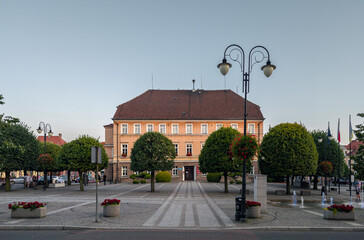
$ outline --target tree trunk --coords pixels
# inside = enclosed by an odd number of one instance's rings
[[[80,191],[84,191],[83,177],[83,173],[79,171],[80,186]]]
[[[6,180],[6,184],[5,188],[6,192],[9,192],[11,188],[10,181],[10,172],[4,172],[6,173],[6,177],[5,182]]]
[[[228,190],[228,173],[226,172],[224,172],[224,176],[225,186],[225,193],[226,193],[230,192]]]
[[[151,171],[151,192],[154,192],[155,190],[154,180],[155,176],[155,172],[153,171]]]
[[[318,174],[314,175],[314,184],[313,189],[316,190],[318,189],[318,175],[316,175]]]
[[[286,178],[286,194],[289,195],[290,193],[290,178],[288,175]]]
[[[71,186],[71,171],[69,170],[67,170],[67,185]]]
[[[48,186],[48,181],[47,172],[48,171],[44,170],[44,184],[47,189]]]

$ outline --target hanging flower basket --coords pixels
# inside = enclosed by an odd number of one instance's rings
[[[38,159],[37,159],[40,166],[44,167],[48,167],[51,166],[52,162],[53,164],[53,160],[50,154],[43,154],[39,155]]]
[[[319,171],[323,174],[328,174],[332,172],[333,168],[332,164],[330,164],[332,163],[328,161],[324,161],[320,163],[319,166]]]
[[[251,135],[241,135],[237,138],[235,138],[230,146],[230,151],[228,152],[232,154],[234,158],[237,158],[245,161],[250,160],[255,156],[258,149],[258,145],[256,139]]]

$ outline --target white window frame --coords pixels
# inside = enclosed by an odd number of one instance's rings
[[[154,128],[153,124],[146,124],[146,132],[153,132],[154,130]],[[149,126],[151,126],[151,131],[149,131]]]
[[[191,143],[186,143],[186,155],[190,153],[191,153],[191,157],[192,156],[193,150],[193,144]]]
[[[208,124],[201,124],[201,134],[206,135],[208,134]],[[206,132],[203,131],[204,127],[206,127]]]
[[[190,134],[189,135],[193,134],[193,124],[186,124],[186,134]],[[191,131],[190,132],[188,131],[189,127]]]
[[[172,132],[171,130],[172,134],[179,134],[179,125],[177,124],[172,124]],[[176,129],[173,128],[176,127]]]
[[[178,166],[174,166],[172,169],[172,176],[178,176]]]
[[[134,125],[134,134],[136,134],[140,135],[141,133],[141,124],[137,123],[135,124]],[[137,130],[137,125],[139,128],[139,133]]]
[[[248,126],[248,133],[251,134],[255,134],[255,124],[253,123],[249,123]],[[250,131],[251,127],[253,128],[253,132]]]
[[[234,129],[238,130],[238,124],[236,123],[232,123],[231,126],[232,129]]]
[[[128,144],[121,144],[121,147],[122,155],[125,154],[126,154],[127,157],[128,153]]]
[[[178,143],[174,143],[174,147],[176,154],[177,157],[179,154],[179,144]]]
[[[216,130],[218,130],[223,127],[223,124],[221,123],[217,123],[216,126]]]
[[[121,172],[121,176],[124,177],[128,176],[127,175],[127,166],[122,166]]]
[[[205,142],[201,142],[201,151],[205,145]]]
[[[159,124],[159,132],[162,134],[166,134],[166,124]],[[163,130],[164,128],[164,132]]]
[[[123,123],[122,125],[121,123],[121,134],[128,134],[128,124],[127,123]]]

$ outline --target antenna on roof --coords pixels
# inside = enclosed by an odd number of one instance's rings
[[[202,82],[202,74],[201,77],[201,89],[203,89]]]
[[[153,72],[152,74],[152,91],[153,89]]]

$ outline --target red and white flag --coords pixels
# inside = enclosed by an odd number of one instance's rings
[[[340,117],[338,120],[338,134],[337,139],[339,143],[341,142],[340,133]]]

